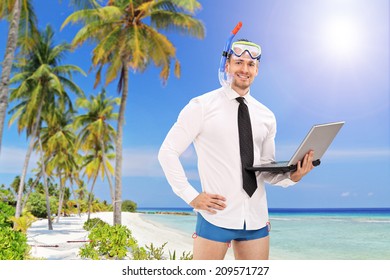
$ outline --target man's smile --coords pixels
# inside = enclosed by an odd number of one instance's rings
[[[237,73],[237,75],[236,73],[237,77],[243,80],[245,80],[249,79],[249,75],[248,75]]]

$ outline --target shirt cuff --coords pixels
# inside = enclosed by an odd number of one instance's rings
[[[192,187],[187,187],[180,195],[181,198],[188,204],[194,200],[199,194],[199,192],[195,189]]]

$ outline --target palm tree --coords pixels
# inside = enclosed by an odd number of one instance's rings
[[[75,198],[79,206],[78,207],[78,212],[79,216],[80,216],[82,208],[84,204],[87,192],[87,188],[85,182],[82,180],[77,176],[75,177],[75,181],[78,187],[76,191],[75,192]]]
[[[65,88],[81,96],[83,94],[81,89],[71,80],[73,73],[84,73],[79,67],[72,65],[60,65],[61,59],[70,48],[69,44],[63,43],[53,46],[53,31],[49,25],[44,32],[35,36],[35,48],[31,50],[26,59],[26,63],[19,66],[21,72],[14,75],[10,82],[17,84],[17,88],[11,91],[10,100],[16,100],[20,102],[10,111],[14,114],[10,121],[11,125],[18,118],[18,131],[26,130],[27,136],[30,137],[30,142],[27,152],[24,164],[17,198],[16,217],[20,217],[22,197],[24,186],[24,182],[27,171],[29,160],[33,149],[34,143],[39,136],[39,132],[42,125],[42,120],[41,115],[43,111],[48,111],[53,104],[64,110],[66,107],[71,108],[72,104]]]
[[[43,116],[48,126],[42,128],[40,138],[42,145],[38,146],[44,150],[44,159],[46,163],[46,172],[50,177],[55,171],[60,183],[58,213],[57,218],[57,222],[59,222],[60,215],[62,211],[66,181],[71,180],[75,170],[78,170],[78,165],[76,161],[78,155],[75,144],[76,140],[76,136],[73,129],[72,116],[73,112],[69,111],[64,112],[53,104],[50,104],[49,109]],[[37,140],[36,147],[39,144]]]
[[[87,98],[79,98],[76,102],[77,106],[87,110],[85,114],[82,114],[76,117],[74,124],[75,127],[80,130],[78,134],[78,145],[83,151],[87,153],[85,157],[85,173],[89,179],[93,176],[93,181],[88,201],[89,205],[88,218],[89,219],[92,200],[93,189],[97,178],[100,172],[103,180],[106,173],[110,188],[110,194],[113,201],[113,188],[111,180],[111,176],[113,173],[113,169],[109,159],[113,158],[114,154],[108,154],[106,153],[113,149],[113,142],[116,134],[114,129],[109,122],[110,121],[117,120],[118,114],[113,112],[115,105],[119,105],[121,99],[117,98],[114,99],[106,98],[106,92],[104,89],[96,96],[91,96],[89,101]]]
[[[79,217],[81,214],[81,208],[80,201],[82,201],[80,193],[83,191],[80,191],[81,187],[82,180],[80,180],[80,168],[76,168],[78,169],[73,169],[71,174],[69,176],[70,186],[73,197],[76,202],[77,209]],[[76,144],[75,147],[77,151],[75,158],[75,162],[78,167],[82,166],[83,159],[82,155],[78,153],[78,149]],[[75,191],[74,187],[74,184],[76,184],[78,188]]]
[[[24,52],[29,52],[34,46],[34,40],[32,40],[33,34],[37,33],[37,19],[33,9],[31,0],[0,0],[0,19],[5,18],[10,21],[8,32],[7,44],[2,67],[2,71],[0,85],[0,153],[1,151],[1,147],[3,130],[6,112],[8,104],[8,91],[12,65],[14,61],[14,57],[18,44],[21,46]],[[70,0],[70,5],[82,8],[93,8],[97,6],[96,0]]]
[[[19,30],[20,29],[22,34],[20,42],[27,48],[29,44],[31,36],[36,30],[35,26],[37,22],[29,0],[21,1],[23,0],[0,0],[0,19],[5,18],[9,19],[10,23],[8,31],[7,45],[2,66],[2,70],[0,86],[0,153],[1,151],[1,143],[5,118],[8,102],[8,92],[11,70],[17,45]],[[21,17],[23,20],[21,26],[19,29]]]
[[[146,0],[142,1],[122,0],[109,0],[106,6],[102,6],[97,8],[78,11],[70,15],[64,22],[62,27],[71,22],[76,22],[80,21],[84,23],[84,27],[79,30],[72,42],[73,46],[78,46],[88,40],[98,43],[93,52],[92,63],[97,69],[95,87],[100,81],[103,67],[107,65],[105,84],[112,82],[115,78],[119,78],[118,83],[118,89],[121,93],[121,102],[119,112],[116,142],[115,185],[114,210],[114,224],[121,224],[122,170],[122,141],[124,118],[128,92],[129,68],[142,73],[152,61],[156,66],[161,68],[160,77],[164,82],[168,80],[172,60],[175,60],[174,74],[180,77],[180,65],[176,57],[175,48],[168,38],[158,31],[177,31],[200,38],[204,38],[204,25],[192,15],[201,7],[197,0]]]

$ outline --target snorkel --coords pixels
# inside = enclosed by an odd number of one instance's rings
[[[229,78],[226,73],[225,70],[226,61],[230,50],[232,41],[234,37],[242,27],[242,22],[239,22],[236,26],[232,31],[225,44],[224,50],[223,50],[219,68],[218,75],[220,84],[224,87],[229,86],[230,86]]]

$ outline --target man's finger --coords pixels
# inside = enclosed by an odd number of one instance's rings
[[[221,201],[226,201],[226,198],[220,195],[216,194],[209,194],[210,198],[214,199],[223,200]]]
[[[216,209],[221,210],[225,208],[226,206],[224,204],[220,204],[216,202],[211,202],[213,203],[211,207],[215,208]]]
[[[211,214],[216,214],[217,213],[213,208],[209,207],[206,208],[208,209],[204,209]]]

